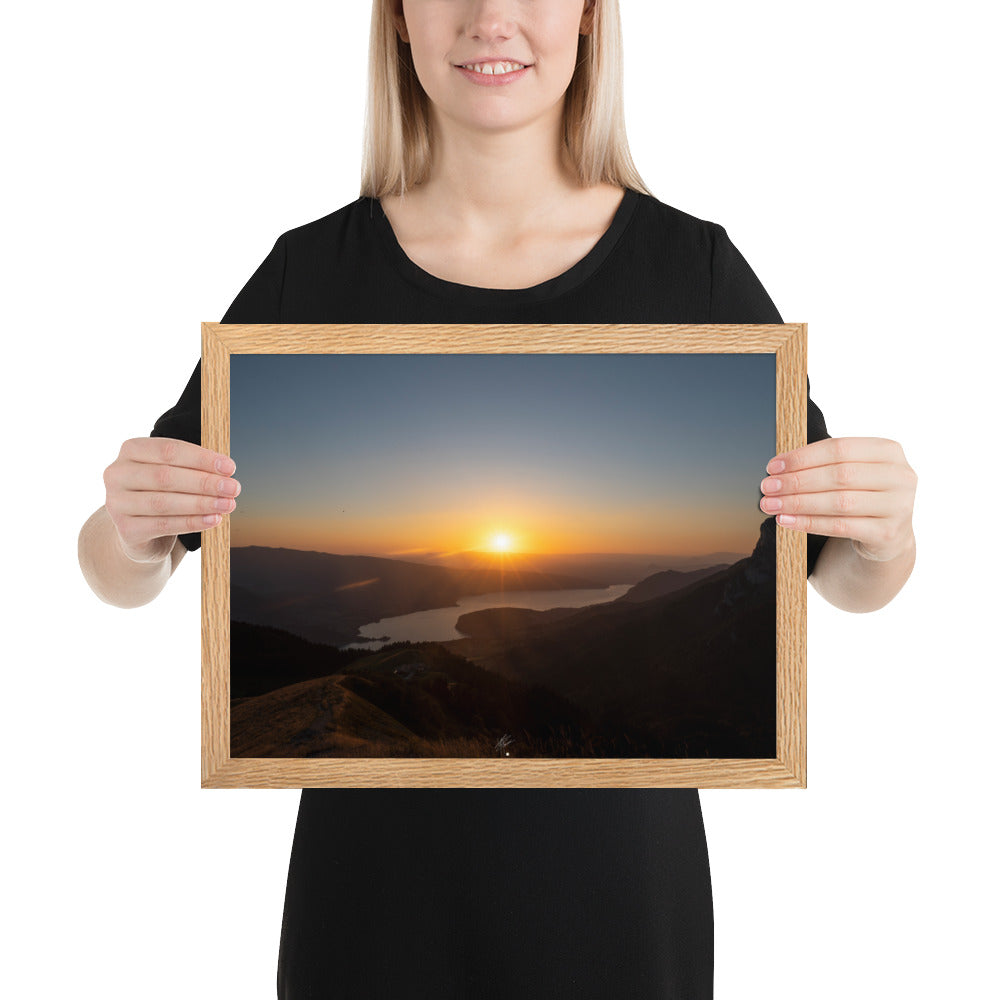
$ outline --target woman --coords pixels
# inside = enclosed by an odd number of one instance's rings
[[[377,0],[373,6],[368,130],[361,198],[333,214],[283,234],[222,319],[232,323],[636,323],[781,322],[770,299],[722,228],[666,206],[648,194],[631,161],[622,125],[620,31],[617,0]],[[713,957],[711,885],[697,790],[684,789],[304,789],[290,864],[278,968],[279,997],[381,996],[711,997]],[[897,443],[875,438],[829,439],[819,410],[810,402],[809,445],[769,461],[760,507],[794,530],[809,531],[809,572],[816,590],[836,606],[858,612],[882,607],[903,587],[914,562],[912,507],[916,479]],[[188,550],[239,502],[232,459],[199,448],[199,368],[177,403],[158,420],[151,437],[128,441],[105,474],[107,501],[80,533],[81,566],[94,591],[109,602],[131,607],[153,600]]]

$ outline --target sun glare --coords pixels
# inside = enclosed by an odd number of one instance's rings
[[[508,533],[497,533],[492,537],[491,544],[492,549],[497,552],[509,552],[512,546],[512,539]]]

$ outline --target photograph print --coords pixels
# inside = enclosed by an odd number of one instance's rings
[[[775,523],[758,508],[764,465],[775,452],[775,355],[696,354],[234,354],[230,358],[230,436],[243,490],[230,524],[230,753],[232,758],[774,758],[776,744]]]

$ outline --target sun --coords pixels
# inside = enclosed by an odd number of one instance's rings
[[[502,553],[511,551],[513,542],[511,537],[508,533],[502,532],[498,532],[493,535],[491,539],[490,545],[493,551]]]

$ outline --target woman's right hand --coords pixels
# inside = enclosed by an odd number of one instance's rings
[[[122,550],[134,562],[159,562],[171,552],[178,534],[208,530],[221,522],[222,516],[234,511],[241,486],[233,477],[236,464],[227,456],[179,439],[146,437],[131,439],[123,443],[117,459],[105,469],[106,508],[118,534]]]

